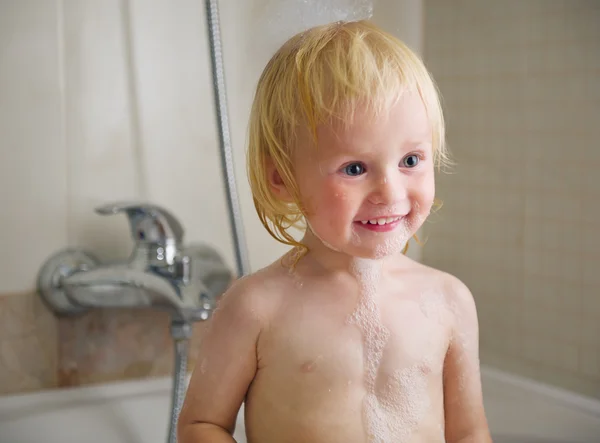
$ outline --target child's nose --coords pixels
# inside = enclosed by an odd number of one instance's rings
[[[405,184],[400,176],[396,172],[396,176],[390,173],[376,179],[373,190],[370,196],[370,200],[372,204],[391,205],[407,197],[407,192]]]

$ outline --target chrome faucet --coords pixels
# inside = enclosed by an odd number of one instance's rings
[[[129,259],[123,262],[101,263],[91,254],[81,249],[66,249],[55,254],[44,263],[38,275],[38,292],[47,305],[59,316],[80,314],[94,308],[152,308],[167,311],[171,316],[171,335],[174,341],[175,361],[173,377],[172,403],[168,437],[168,443],[176,443],[176,425],[186,388],[186,372],[189,347],[188,343],[192,333],[192,321],[208,320],[220,297],[232,280],[233,275],[216,251],[207,245],[197,245],[183,246],[183,228],[176,218],[165,209],[155,205],[139,203],[114,203],[96,208],[97,213],[103,215],[125,213],[128,218],[134,242],[134,247]]]
[[[184,231],[178,220],[167,210],[155,205],[140,203],[114,203],[96,208],[97,214],[106,215],[125,213],[128,218],[135,247],[127,261],[122,262],[100,263],[92,254],[81,249],[68,249],[60,251],[48,259],[41,268],[38,278],[39,293],[49,307],[58,315],[69,315],[78,314],[94,308],[153,308],[169,312],[174,322],[188,324],[195,321],[208,319],[218,300],[234,277],[216,250],[204,244],[183,246]]]

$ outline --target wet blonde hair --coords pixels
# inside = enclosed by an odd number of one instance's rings
[[[365,20],[350,22],[339,22],[315,27],[294,36],[279,49],[267,64],[259,80],[250,116],[247,161],[248,174],[255,207],[262,224],[275,239],[285,244],[307,249],[290,235],[289,228],[304,225],[304,216],[294,172],[292,157],[297,130],[308,129],[316,143],[317,126],[334,120],[349,125],[358,106],[376,115],[383,113],[407,90],[417,91],[422,99],[433,130],[433,151],[435,164],[438,168],[449,162],[444,140],[444,120],[436,86],[420,58],[398,39]],[[292,204],[278,199],[271,188],[268,171],[271,164],[275,167],[293,200]]]

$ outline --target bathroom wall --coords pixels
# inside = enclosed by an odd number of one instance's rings
[[[600,2],[579,0],[539,0],[494,2],[426,0],[424,14],[424,56],[442,92],[448,126],[448,142],[457,166],[438,178],[438,194],[446,205],[427,224],[428,241],[423,252],[424,262],[456,274],[471,288],[477,303],[480,321],[482,362],[600,399],[600,235],[598,231],[600,188],[600,81]]]
[[[83,247],[105,260],[127,258],[132,245],[125,216],[101,216],[94,213],[94,207],[110,201],[141,200],[163,205],[179,217],[186,230],[186,242],[206,242],[217,248],[231,266],[235,267],[219,160],[204,4],[198,0],[10,0],[0,2],[0,230],[0,381],[0,394],[167,374],[173,367],[167,317],[156,312],[100,311],[73,319],[55,319],[36,295],[36,275],[46,257],[65,247]],[[237,178],[251,266],[255,270],[276,259],[286,249],[272,240],[255,215],[245,173],[244,157],[247,117],[259,72],[278,45],[301,25],[289,11],[293,2],[255,1],[220,2],[229,112]],[[401,37],[418,52],[421,44],[421,0],[382,0],[375,3],[374,20]],[[421,250],[413,244],[409,254],[418,259]],[[312,12],[305,16],[306,24],[326,17],[311,17]],[[198,324],[195,341],[204,325]]]

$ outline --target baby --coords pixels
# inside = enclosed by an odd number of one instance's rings
[[[404,255],[409,240],[426,220],[434,203],[434,171],[446,162],[443,116],[434,84],[421,60],[396,38],[367,21],[342,22],[316,27],[290,39],[271,59],[259,80],[250,120],[248,161],[250,181],[257,213],[269,234],[292,248],[279,261],[236,282],[223,296],[200,345],[199,356],[178,422],[179,443],[231,443],[237,415],[243,402],[248,443],[326,443],[491,442],[483,406],[478,349],[478,324],[475,304],[469,289],[457,278],[418,263]],[[300,242],[288,230],[304,220],[306,229]]]

